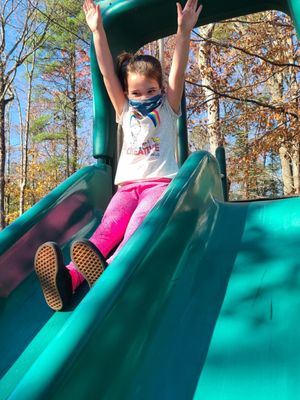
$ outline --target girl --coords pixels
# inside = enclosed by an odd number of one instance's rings
[[[69,303],[76,288],[86,279],[91,288],[103,271],[131,236],[160,197],[176,174],[178,169],[175,158],[176,124],[179,114],[184,82],[184,75],[188,59],[191,32],[198,19],[202,6],[198,6],[198,0],[187,0],[184,10],[177,2],[178,29],[176,36],[176,43],[166,93],[163,86],[163,76],[161,66],[157,59],[148,55],[132,55],[125,52],[119,56],[117,62],[117,71],[116,73],[102,22],[100,7],[91,0],[86,0],[83,7],[87,23],[92,32],[98,64],[109,96],[115,110],[117,118],[123,129],[124,140],[115,180],[118,189],[106,210],[100,225],[89,240],[82,240],[74,242],[71,248],[72,262],[65,267],[61,251],[55,242],[47,242],[38,248],[35,258],[35,269],[40,280],[45,298],[49,306],[55,310],[61,310]],[[107,260],[107,255],[119,244],[113,256]]]

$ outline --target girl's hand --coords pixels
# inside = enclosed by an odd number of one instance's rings
[[[183,10],[182,7],[180,3],[176,3],[177,7],[178,25],[179,30],[184,33],[190,33],[194,27],[197,22],[199,16],[202,9],[202,5],[200,5],[197,9],[198,1],[199,0],[187,0],[187,1]]]
[[[92,32],[96,32],[97,31],[103,27],[102,22],[102,18],[101,13],[100,6],[95,4],[93,0],[85,0],[83,7],[83,10],[85,14],[87,24]]]

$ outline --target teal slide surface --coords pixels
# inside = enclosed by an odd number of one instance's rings
[[[165,194],[130,240],[91,290],[79,296],[72,310],[53,314],[37,327],[28,344],[3,375],[0,386],[0,397],[15,399],[125,399],[270,399],[298,399],[299,353],[300,338],[298,326],[300,282],[299,275],[300,215],[298,198],[256,202],[224,203],[218,169],[215,159],[204,151],[191,155]],[[30,314],[30,300],[27,300],[27,312],[11,314],[11,330],[20,329]],[[47,311],[40,293],[39,303],[41,312],[35,319],[44,318]],[[29,276],[25,283],[39,293],[34,276]],[[11,298],[18,288],[5,301],[12,308]],[[11,348],[3,347],[5,354]]]

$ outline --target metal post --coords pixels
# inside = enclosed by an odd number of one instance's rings
[[[228,184],[227,180],[226,161],[225,148],[222,146],[218,146],[215,153],[219,164],[221,175],[222,187],[223,189],[224,201],[228,201]]]
[[[182,166],[184,162],[188,157],[188,138],[187,121],[186,106],[185,89],[184,87],[181,103],[181,117],[179,118],[178,125],[178,162],[179,166]]]

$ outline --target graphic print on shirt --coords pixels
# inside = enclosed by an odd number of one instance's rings
[[[156,129],[160,124],[160,117],[158,111],[154,110],[145,117],[140,118],[136,113],[132,112],[130,117],[130,121],[131,141],[127,149],[127,154],[136,156],[138,155],[142,155],[146,156],[150,155],[152,157],[158,158],[160,154],[160,138],[156,134]],[[143,130],[147,129],[147,140],[141,142],[142,119],[144,119],[143,124]]]

